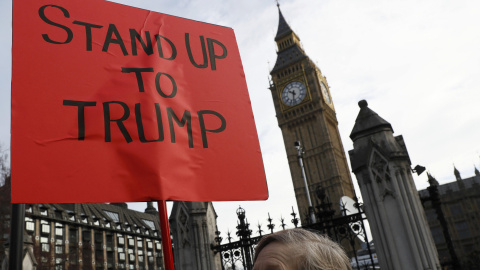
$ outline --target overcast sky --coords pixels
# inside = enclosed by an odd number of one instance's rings
[[[413,165],[422,164],[442,183],[454,181],[453,170],[454,164],[464,178],[474,175],[474,166],[480,169],[479,129],[476,125],[480,122],[480,84],[474,81],[480,79],[480,1],[455,1],[433,0],[418,1],[406,0],[377,1],[329,0],[318,1],[298,0],[284,0],[280,2],[283,15],[300,38],[306,52],[327,78],[337,115],[345,152],[354,148],[349,137],[359,110],[358,101],[366,98],[370,108],[392,124],[396,135],[403,135]],[[281,215],[290,221],[291,206],[296,206],[281,133],[278,126],[269,88],[269,73],[275,62],[276,50],[274,39],[278,25],[278,11],[275,1],[245,0],[241,1],[223,0],[117,0],[126,4],[163,13],[234,28],[244,67],[264,161],[270,197],[266,202],[229,202],[215,203],[220,231],[235,231],[236,220],[235,211],[240,204],[246,210],[249,222],[255,225],[260,222],[266,232],[266,220],[268,211],[278,225]],[[0,141],[9,148],[10,132],[11,38],[11,0],[0,2],[0,30],[3,37],[0,41]],[[427,176],[423,174],[415,179],[418,190],[426,187]],[[143,211],[146,204],[130,205]]]

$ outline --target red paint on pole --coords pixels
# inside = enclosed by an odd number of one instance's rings
[[[160,221],[160,225],[162,241],[162,246],[165,266],[166,270],[174,270],[174,264],[170,234],[169,223],[167,209],[165,200],[160,200],[162,201],[157,201]]]

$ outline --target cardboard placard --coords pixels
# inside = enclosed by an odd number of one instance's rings
[[[48,203],[123,202],[163,200],[217,201],[268,199],[268,194],[259,144],[243,69],[233,29],[135,8],[100,0],[23,0],[13,2],[12,140],[11,145],[12,203]]]

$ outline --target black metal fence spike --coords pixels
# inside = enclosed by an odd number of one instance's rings
[[[342,212],[343,216],[346,216],[347,215],[347,211],[348,211],[346,207],[346,203],[342,201],[341,203],[341,207],[340,211]]]
[[[261,228],[262,226],[259,222],[257,226],[258,227],[258,231],[256,232],[260,235],[258,236],[262,236],[262,234],[263,230]]]
[[[271,233],[273,233],[273,230],[275,226],[276,225],[272,223],[273,219],[271,218],[269,213],[268,212],[268,217],[267,221],[270,223],[267,225],[268,229],[270,229]]]
[[[291,221],[294,225],[296,229],[298,227],[299,219],[298,220],[297,215],[294,210],[293,205],[292,207],[292,212],[291,214],[293,218]]]
[[[286,224],[284,222],[284,218],[282,217],[280,218],[281,224],[281,226],[283,230],[285,230]]]
[[[220,245],[223,239],[220,235],[222,233],[218,230],[218,226],[216,226],[216,230],[215,233],[216,237],[214,239],[217,244]]]
[[[230,243],[231,243],[232,237],[231,238],[231,233],[228,229],[227,234],[227,239],[229,242]]]

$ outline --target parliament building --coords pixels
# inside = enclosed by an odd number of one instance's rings
[[[33,270],[53,269],[57,270],[70,269],[137,269],[142,270],[163,269],[163,258],[158,218],[158,213],[150,202],[144,213],[128,209],[126,203],[107,204],[99,203],[90,203],[88,204],[26,204],[24,235],[24,264],[31,265]],[[11,208],[10,199],[10,182],[7,178],[6,184],[0,188],[0,270],[6,261],[10,231]]]
[[[426,189],[419,191],[419,195],[423,203],[427,219],[442,265],[452,263],[452,256],[447,243],[451,242],[454,253],[463,269],[478,269],[480,262],[480,172],[475,167],[475,175],[467,178],[462,178],[458,170],[454,167],[454,173],[456,181],[439,185],[437,181],[429,174],[429,181],[437,186],[441,209],[447,226],[446,230],[442,225],[434,206],[431,201],[429,191]],[[449,235],[444,235],[447,230]]]

